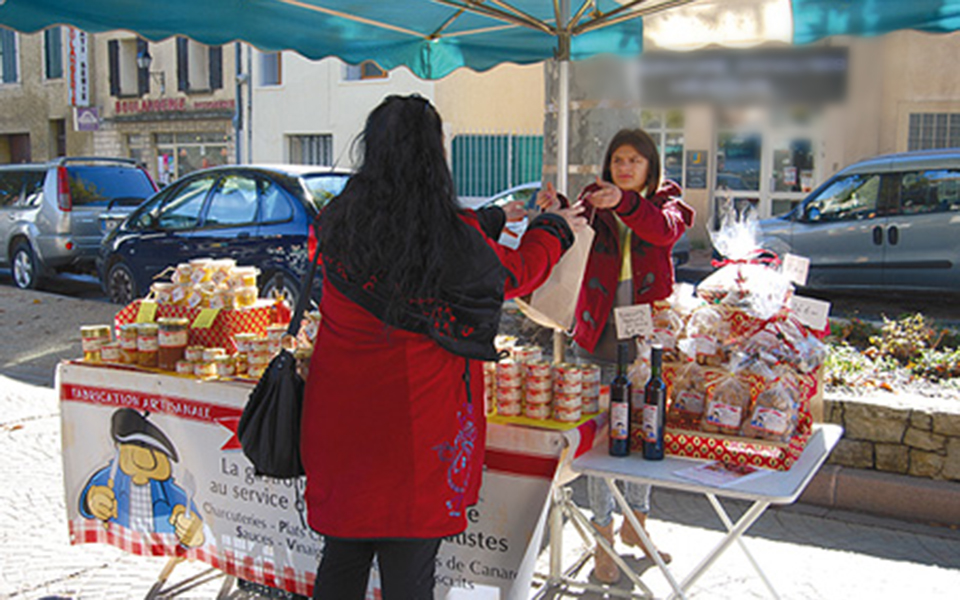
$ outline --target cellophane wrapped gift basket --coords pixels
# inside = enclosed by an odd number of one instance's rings
[[[799,320],[790,307],[794,286],[780,268],[780,257],[758,248],[755,221],[727,219],[719,231],[712,233],[714,246],[725,259],[715,263],[717,269],[694,288],[681,283],[670,298],[653,306],[654,341],[664,346],[664,371],[669,393],[665,447],[670,454],[787,471],[802,452],[822,409],[822,364],[826,349],[821,340],[826,331],[813,331]],[[632,446],[637,449],[643,447],[638,427],[632,431]],[[643,389],[643,364],[633,370],[637,375],[636,388]],[[639,357],[649,357],[649,352],[641,351]]]

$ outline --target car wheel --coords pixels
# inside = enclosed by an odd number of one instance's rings
[[[273,298],[280,295],[287,300],[287,301],[292,310],[296,305],[300,290],[300,285],[289,276],[280,272],[274,272],[266,279],[261,287],[260,295],[264,298]]]
[[[40,270],[31,247],[28,242],[20,241],[15,245],[12,253],[11,270],[14,284],[21,289],[36,289],[38,284]]]
[[[120,261],[111,266],[107,274],[106,289],[111,302],[117,304],[126,305],[130,303],[138,296],[136,282],[133,274],[129,267]]]

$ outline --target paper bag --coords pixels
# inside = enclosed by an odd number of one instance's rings
[[[564,254],[556,265],[547,281],[526,298],[517,298],[515,302],[524,314],[539,325],[557,330],[570,331],[574,323],[575,309],[595,234],[593,227],[586,227],[576,234],[574,244]]]

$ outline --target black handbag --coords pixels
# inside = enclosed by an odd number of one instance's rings
[[[304,386],[304,382],[297,372],[295,358],[289,350],[282,348],[269,364],[249,397],[240,419],[237,430],[243,453],[253,465],[257,474],[282,479],[299,477],[305,473],[300,458],[300,431]],[[297,303],[286,334],[296,337],[309,299],[320,253],[319,245],[310,266],[309,272],[302,285]]]

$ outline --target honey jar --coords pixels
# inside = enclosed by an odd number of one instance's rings
[[[91,326],[81,326],[81,334],[83,357],[84,361],[101,362],[101,348],[103,344],[110,342],[111,336],[111,328],[107,325],[93,325]]]
[[[190,276],[190,280],[194,285],[211,281],[213,273],[213,259],[209,258],[197,258],[189,261],[191,271]]]
[[[132,323],[120,327],[119,337],[120,349],[120,362],[127,364],[138,364],[138,352],[137,348],[138,332],[138,324]]]
[[[217,364],[213,361],[202,361],[194,364],[194,374],[198,377],[206,379],[217,378]]]
[[[199,362],[203,360],[204,346],[196,345],[192,346],[188,346],[185,350],[185,359],[191,362]]]
[[[163,370],[175,372],[177,361],[183,360],[188,341],[188,319],[184,318],[169,317],[158,319],[158,367]]]
[[[243,287],[257,287],[257,279],[260,272],[258,268],[251,266],[238,266],[233,269],[229,282],[231,287],[235,289]]]
[[[174,304],[173,291],[177,286],[175,284],[166,282],[156,282],[151,285],[151,292],[155,300],[159,304]]]
[[[157,323],[142,323],[138,325],[137,345],[138,365],[146,367],[156,368],[158,365],[159,337],[159,327]]]
[[[120,346],[118,342],[109,342],[101,345],[101,361],[105,363],[120,363]]]
[[[186,360],[179,360],[176,364],[176,372],[181,375],[187,375],[194,376],[194,363],[190,361]]]
[[[246,308],[254,305],[257,301],[258,289],[254,286],[244,286],[236,289],[234,296],[235,304],[237,308]]]
[[[233,357],[223,355],[225,356],[218,356],[213,362],[216,368],[218,378],[232,377],[235,373],[235,363]]]

